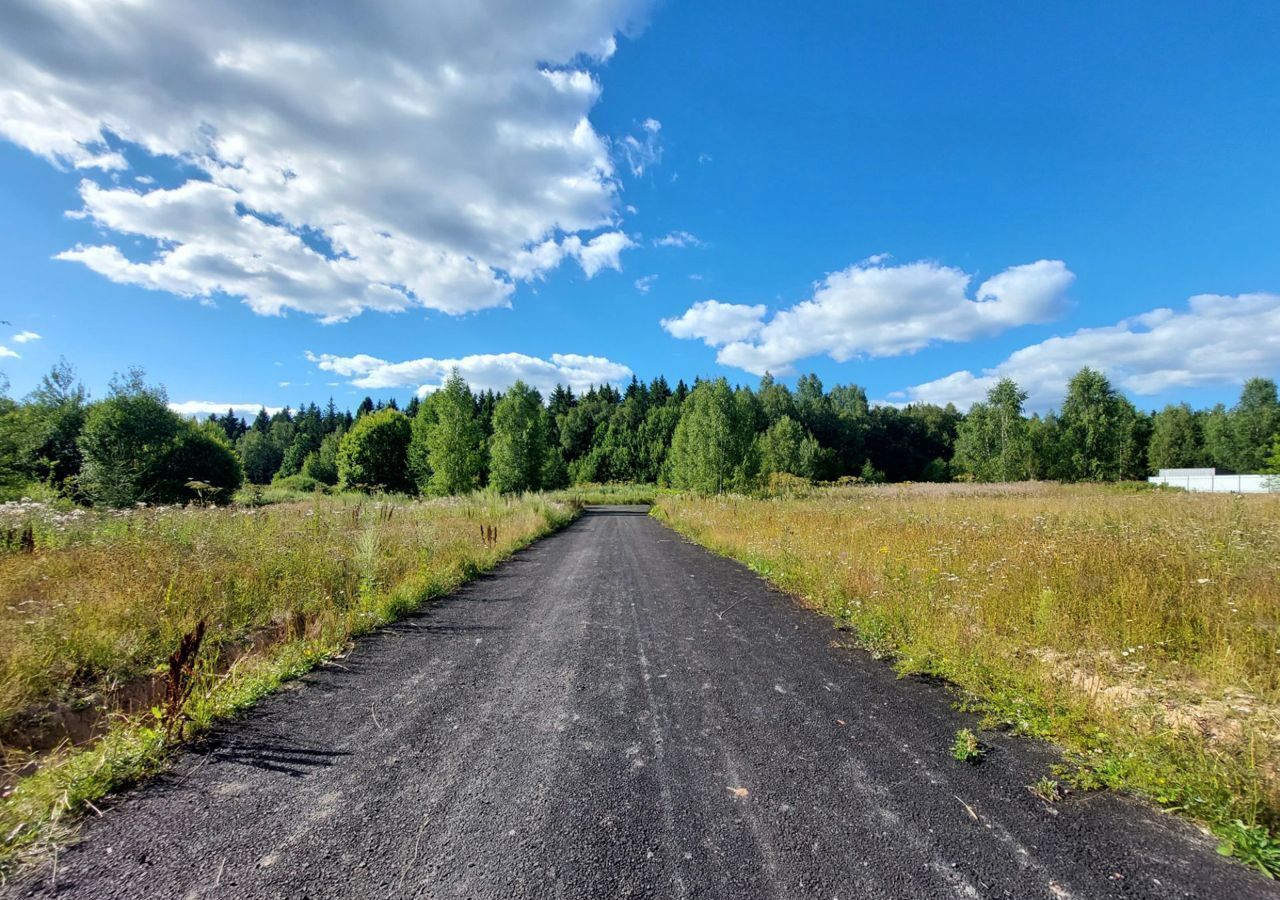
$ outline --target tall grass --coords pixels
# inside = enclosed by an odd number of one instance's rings
[[[36,550],[0,549],[0,732],[20,733],[39,712],[108,703],[120,687],[156,675],[183,635],[203,619],[207,624],[202,672],[188,709],[196,730],[247,705],[279,683],[342,649],[350,638],[411,611],[428,598],[445,593],[527,543],[572,519],[574,505],[533,495],[515,500],[485,495],[422,502],[316,495],[304,501],[260,507],[139,509],[113,513],[55,509],[38,503],[0,506],[0,529],[34,527]],[[10,782],[0,803],[0,829],[7,861],[57,838],[68,815],[114,787],[154,770],[162,761],[165,741],[146,710],[136,715],[118,715],[92,746],[68,747],[40,758],[38,772]],[[30,755],[8,746],[9,764],[31,764]]]
[[[581,484],[550,493],[548,496],[563,499],[574,503],[588,505],[652,505],[661,489],[655,484],[618,482],[620,483]]]
[[[924,486],[824,489],[804,500],[660,496],[655,513],[697,541],[743,561],[854,631],[862,644],[894,656],[901,671],[937,674],[956,683],[989,718],[1062,743],[1074,764],[1077,783],[1125,788],[1224,829],[1235,820],[1275,829],[1280,815],[1280,496],[1236,497],[1081,486],[1017,485],[1008,487]]]

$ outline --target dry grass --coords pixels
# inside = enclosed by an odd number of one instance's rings
[[[77,710],[117,707],[109,721],[96,725],[92,746],[66,747],[34,757],[40,771],[17,780],[10,774],[0,802],[0,828],[9,856],[55,839],[67,811],[78,809],[112,787],[155,770],[166,744],[145,700],[183,636],[206,621],[199,679],[186,711],[195,730],[238,710],[289,677],[342,649],[351,637],[406,613],[572,518],[572,505],[533,496],[512,501],[486,496],[418,502],[318,495],[305,501],[258,508],[133,510],[121,513],[62,511],[36,503],[0,506],[0,530],[32,524],[36,550],[0,549],[0,733],[9,735],[6,756],[11,769],[34,761],[21,745],[47,727],[74,718]],[[119,698],[142,696],[141,709],[125,716]]]
[[[1280,497],[1204,495],[1102,487],[1033,484],[1006,486],[929,485],[826,489],[800,500],[660,497],[657,513],[699,542],[741,560],[855,630],[863,644],[894,655],[903,671],[939,674],[956,683],[994,719],[1060,741],[1078,765],[1077,782],[1127,788],[1218,826],[1237,819],[1276,828],[1280,811]]]

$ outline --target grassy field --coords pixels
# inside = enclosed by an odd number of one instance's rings
[[[696,541],[738,559],[834,618],[855,642],[892,656],[902,672],[940,675],[958,686],[969,705],[985,713],[988,728],[1003,724],[1056,741],[1066,749],[1069,779],[1079,786],[1126,789],[1209,824],[1224,839],[1224,849],[1273,872],[1280,862],[1272,837],[1280,823],[1280,496],[1232,497],[1117,487],[1030,485],[1003,486],[924,485],[821,489],[802,499],[658,497],[655,513]]]
[[[0,868],[57,841],[74,814],[106,792],[158,769],[171,743],[151,707],[160,702],[166,660],[202,619],[207,625],[186,710],[188,735],[243,708],[285,680],[344,650],[351,637],[405,614],[573,518],[574,503],[536,496],[509,500],[484,496],[426,501],[316,495],[304,501],[222,509],[170,508],[99,512],[20,502],[0,506],[0,733],[4,735],[5,777],[0,783]]]

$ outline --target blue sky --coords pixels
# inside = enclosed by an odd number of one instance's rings
[[[0,367],[20,397],[63,355],[98,395],[114,371],[139,364],[180,404],[290,404],[333,396],[341,403],[429,389],[454,362],[477,384],[498,387],[518,375],[537,382],[720,375],[752,384],[764,369],[864,385],[873,399],[970,403],[1000,374],[1014,375],[1048,409],[1075,367],[1099,365],[1144,408],[1176,400],[1231,403],[1247,375],[1280,376],[1280,59],[1280,10],[1273,4],[972,4],[718,3],[550,0],[537,9],[486,0],[466,5],[384,3],[354,23],[338,4],[302,24],[245,3],[71,6],[23,1],[0,13],[0,319]]]

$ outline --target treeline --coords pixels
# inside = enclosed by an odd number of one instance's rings
[[[700,492],[747,490],[789,479],[816,481],[1013,481],[1017,480],[1110,481],[1142,478],[1160,467],[1215,466],[1224,471],[1280,471],[1280,405],[1274,380],[1250,379],[1235,406],[1196,411],[1182,403],[1151,414],[1139,410],[1099,372],[1084,368],[1071,380],[1060,411],[1043,416],[1025,414],[1026,393],[1010,380],[1001,381],[965,415],[951,405],[870,406],[863,388],[847,384],[826,389],[816,375],[801,376],[794,391],[766,374],[757,388],[730,385],[724,378],[671,385],[661,376],[646,384],[635,378],[623,391],[606,384],[579,395],[559,386],[547,397],[519,381],[504,393],[474,392],[455,372],[439,390],[405,407],[365,399],[353,414],[329,404],[260,413],[248,424],[230,410],[199,424],[170,412],[163,389],[147,385],[138,371],[114,380],[105,398],[92,403],[67,364],[59,364],[22,403],[0,398],[0,487],[11,492],[36,481],[78,501],[111,506],[199,501],[227,502],[242,483],[281,485],[299,490],[334,489],[449,495],[490,487],[502,492],[560,488],[577,482],[652,482]]]

